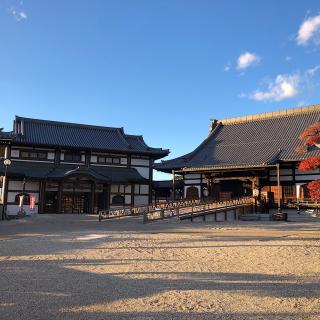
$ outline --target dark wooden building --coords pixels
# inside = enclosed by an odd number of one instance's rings
[[[174,184],[172,180],[161,180],[159,181],[153,181],[153,200],[154,202],[161,201],[171,201],[173,197],[173,189],[175,193],[175,199],[178,200],[183,198],[183,194],[184,186],[183,180],[176,180]]]
[[[291,109],[281,111],[220,120],[212,120],[209,135],[195,150],[181,157],[155,164],[156,170],[182,175],[184,182],[184,198],[195,198],[210,197],[216,199],[226,199],[248,195],[259,192],[259,197],[264,198],[270,202],[287,201],[291,199],[309,197],[305,185],[312,180],[320,178],[320,169],[307,172],[298,170],[297,166],[302,159],[312,156],[320,156],[320,149],[312,146],[307,152],[301,153],[296,150],[302,143],[299,139],[299,135],[310,125],[320,121],[320,105],[307,107]]]
[[[125,134],[123,128],[114,128],[25,118],[16,116],[12,132],[0,132],[0,137],[2,160],[0,164],[1,187],[1,200],[6,203],[8,215],[15,215],[18,211],[19,195],[23,194],[25,203],[24,210],[29,211],[29,204],[30,196],[34,196],[36,201],[35,212],[44,213],[96,213],[101,209],[112,207],[149,204],[152,199],[152,172],[154,160],[159,159],[167,155],[170,151],[159,148],[151,148],[144,141],[142,136]],[[4,159],[10,159],[11,163],[7,168],[7,180],[6,184],[4,177],[5,172]]]

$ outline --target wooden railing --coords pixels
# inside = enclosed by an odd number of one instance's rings
[[[209,202],[202,202],[198,200],[191,201],[188,206],[177,205],[173,206],[166,206],[157,208],[144,212],[143,221],[145,223],[153,221],[160,220],[167,218],[176,217],[180,217],[189,215],[193,216],[199,213],[208,212],[212,212],[216,210],[220,211],[223,209],[227,210],[232,209],[236,207],[242,207],[246,206],[253,205],[254,201],[252,197],[245,197],[241,198],[233,199],[232,200],[216,202],[217,201]]]
[[[100,210],[99,213],[99,221],[101,221],[105,219],[119,218],[127,216],[136,216],[140,215],[149,210],[149,205],[145,205],[141,206],[131,206],[120,208],[115,208],[107,210]]]
[[[195,214],[201,212],[217,209],[230,208],[228,207],[251,205],[254,201],[252,197],[244,197],[225,201],[201,200],[180,200],[176,201],[160,202],[152,205],[132,206],[99,211],[99,221],[106,219],[119,218],[129,216],[134,216],[143,215],[143,221],[144,223],[152,221],[161,220],[167,218],[186,215],[193,213]]]
[[[179,200],[175,201],[157,202],[156,203],[148,205],[134,206],[130,206],[118,208],[112,208],[108,210],[99,210],[99,221],[106,219],[118,218],[127,216],[131,216],[143,214],[149,212],[155,211],[161,209],[170,209],[183,208],[203,204],[207,204],[213,202],[212,200]]]
[[[303,198],[305,199],[292,199],[289,201],[288,201],[286,205],[290,208],[291,207],[296,208],[299,210],[300,207],[305,208],[319,208],[320,206],[320,201],[316,201],[312,199],[308,198]]]

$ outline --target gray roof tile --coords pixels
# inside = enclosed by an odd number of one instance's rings
[[[320,149],[315,147],[306,153],[297,152],[296,148],[303,143],[299,139],[300,134],[310,125],[320,121],[320,105],[307,108],[303,108],[299,113],[295,110],[291,112],[279,112],[272,115],[268,114],[249,118],[233,119],[235,121],[222,121],[211,133],[206,140],[201,143],[194,151],[181,157],[155,164],[155,168],[162,171],[168,171],[174,169],[208,167],[216,168],[229,167],[241,167],[262,165],[275,163],[277,161],[299,161],[307,157],[316,155],[320,156]]]
[[[127,152],[151,155],[158,159],[167,155],[170,151],[159,148],[152,148],[146,145],[142,137],[143,136],[126,135],[122,128],[105,127],[61,122],[33,119],[16,116],[14,128],[13,132],[17,135],[13,142],[29,145],[38,145],[53,146],[65,148],[89,149],[94,150],[110,151]]]

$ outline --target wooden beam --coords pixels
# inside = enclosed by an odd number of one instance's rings
[[[278,196],[278,211],[281,212],[281,206],[280,191],[280,164],[278,163],[276,164],[277,172],[277,180]]]

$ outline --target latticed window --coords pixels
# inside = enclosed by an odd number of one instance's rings
[[[0,157],[4,157],[5,155],[5,146],[4,145],[0,145]]]
[[[26,159],[42,160],[46,160],[48,157],[48,153],[46,151],[28,150],[23,150],[22,152],[21,150],[20,156],[21,158]]]
[[[98,163],[105,164],[120,164],[120,157],[108,156],[98,156]]]
[[[283,188],[283,194],[284,198],[294,198],[296,197],[295,186],[293,185],[286,185],[282,186]]]
[[[66,151],[64,155],[64,159],[65,161],[76,162],[80,162],[81,160],[81,153],[79,152],[70,151]]]

